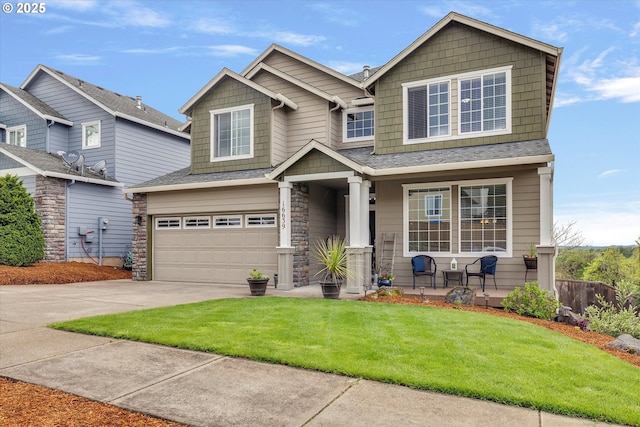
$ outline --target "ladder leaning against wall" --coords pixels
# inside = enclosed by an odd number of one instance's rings
[[[388,273],[389,274],[393,273],[394,269],[395,256],[396,252],[396,233],[382,233],[382,241],[378,274]]]

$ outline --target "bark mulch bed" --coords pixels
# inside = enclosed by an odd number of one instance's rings
[[[0,425],[12,427],[25,426],[98,426],[165,427],[181,425],[80,397],[59,391],[0,377]],[[9,267],[0,265],[0,285],[57,284],[131,278],[131,271],[85,263],[70,262],[72,263],[39,263],[29,267]],[[542,326],[594,346],[640,368],[640,356],[607,347],[606,344],[613,341],[612,337],[591,332],[585,332],[570,325],[524,317],[501,310],[476,306],[468,307],[463,306],[459,309],[486,313],[492,315],[510,317]],[[403,304],[426,305],[454,309],[454,305],[434,300],[423,303],[419,297],[406,296],[400,297],[379,297],[373,300],[369,295],[365,301]]]
[[[120,268],[105,266],[99,266],[95,264],[76,262],[50,263],[40,262],[28,267],[12,267],[4,265],[0,265],[0,285],[56,284],[63,284],[81,282],[124,279],[132,279],[132,272]]]

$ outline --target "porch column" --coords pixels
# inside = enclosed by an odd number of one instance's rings
[[[363,262],[363,284],[367,285],[371,282],[372,268],[372,259],[373,247],[370,243],[371,240],[370,235],[370,226],[369,193],[371,185],[371,181],[363,180],[361,187],[361,199],[360,208],[361,217],[360,221],[361,227],[361,241],[364,247]]]
[[[540,245],[537,246],[538,266],[537,274],[539,286],[542,289],[553,292],[557,295],[557,290],[555,287],[555,268],[556,246],[553,234],[553,171],[552,167],[540,167],[538,171],[540,182]]]
[[[278,280],[279,278],[278,288],[284,290],[290,290],[294,288],[293,273],[293,261],[294,249],[291,244],[291,197],[292,183],[288,182],[279,182],[278,185],[280,194],[279,241],[279,245],[276,249],[278,260]]]
[[[360,222],[362,218],[362,206],[361,188],[363,181],[361,177],[357,176],[352,176],[348,178],[349,188],[349,245],[346,249],[347,255],[347,269],[351,272],[347,279],[346,293],[363,293],[363,283],[364,245],[362,239],[362,228]]]

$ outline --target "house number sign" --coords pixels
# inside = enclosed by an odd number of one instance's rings
[[[284,202],[282,203],[281,212],[281,227],[283,230],[286,229],[286,206]]]

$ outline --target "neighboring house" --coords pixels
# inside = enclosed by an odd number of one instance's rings
[[[131,202],[124,197],[122,189],[128,185],[150,179],[188,165],[190,161],[190,135],[179,130],[180,122],[142,103],[141,99],[120,95],[45,66],[39,64],[19,88],[0,82],[0,175],[12,174],[20,177],[35,201],[36,209],[40,215],[45,239],[45,261],[94,260],[99,263],[118,264],[131,247],[133,220]],[[64,153],[67,161],[77,160],[73,165],[65,163],[59,153]]]
[[[370,281],[373,266],[380,263],[382,235],[396,236],[394,270],[397,285],[412,284],[411,258],[419,253],[434,256],[440,270],[447,269],[453,257],[461,267],[486,253],[499,256],[497,279],[498,287],[509,290],[523,283],[525,268],[522,257],[532,242],[538,246],[538,278],[544,288],[553,289],[552,188],[554,158],[547,137],[561,53],[561,49],[452,12],[385,65],[348,77],[280,46],[272,45],[239,74],[223,69],[179,110],[191,119],[192,166],[125,190],[134,196],[134,208],[142,223],[134,231],[134,278],[141,280],[189,281],[211,283],[242,283],[254,266],[269,275],[278,272],[280,290],[320,280],[312,253],[315,242],[335,233],[348,237],[349,264],[358,273],[347,281],[347,292],[358,292]],[[442,287],[442,275],[438,271],[437,285]]]

